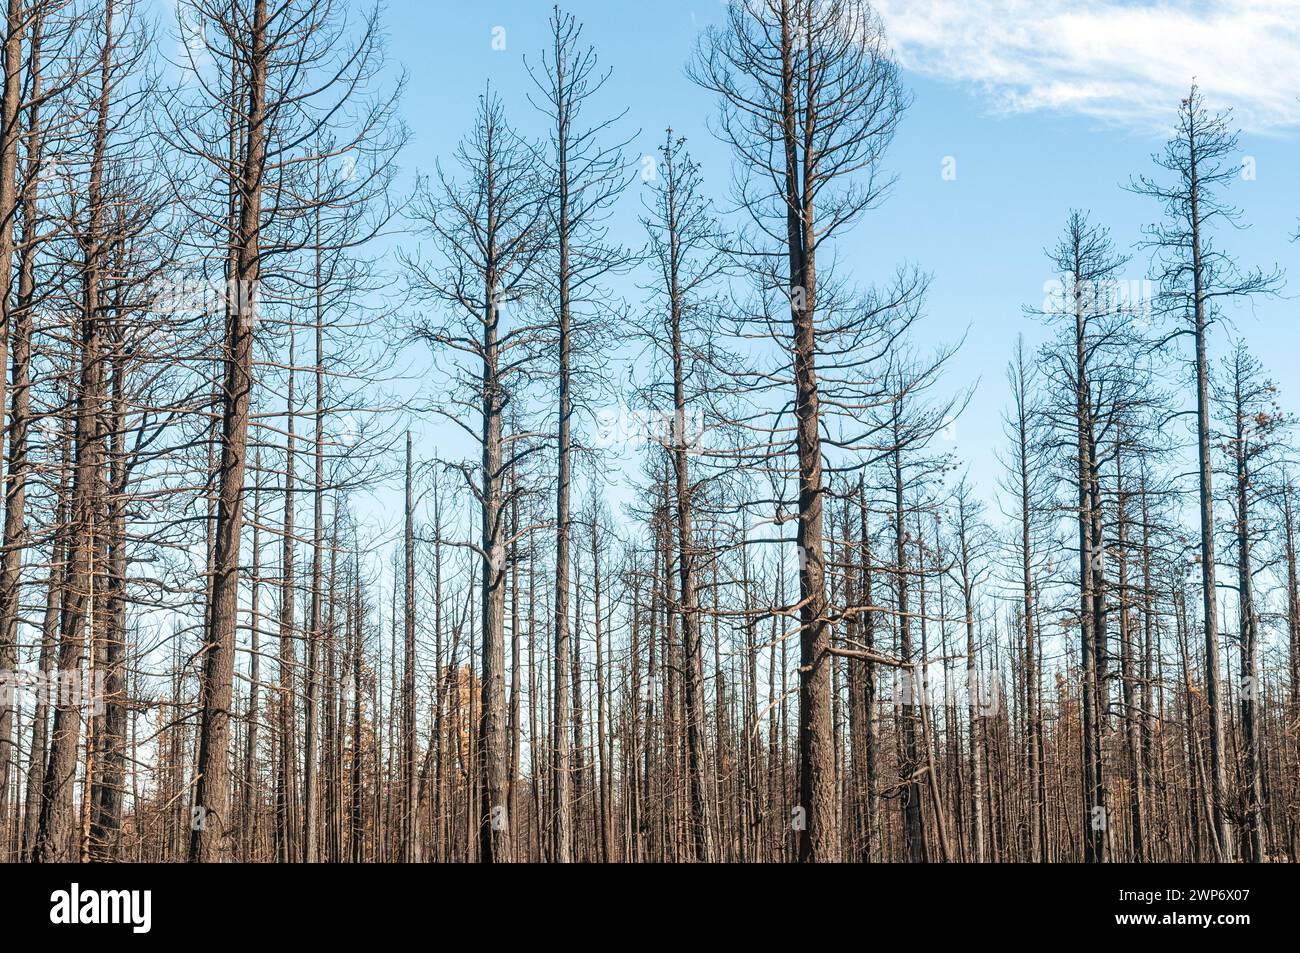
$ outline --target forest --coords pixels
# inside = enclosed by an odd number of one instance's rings
[[[0,550],[0,857],[11,863],[92,862],[970,862],[1294,862],[1300,858],[1300,473],[1287,394],[1231,319],[1237,308],[1286,293],[1281,269],[1236,257],[1241,147],[1233,114],[1194,85],[1168,104],[1168,142],[1126,182],[1155,222],[1132,247],[1060,189],[1059,230],[1026,269],[1053,277],[1045,294],[1007,317],[1004,358],[976,383],[953,368],[967,340],[935,333],[928,294],[940,262],[863,261],[839,251],[892,196],[890,148],[914,101],[881,17],[865,0],[728,0],[679,64],[731,166],[705,169],[672,127],[641,155],[637,115],[574,13],[534,3],[545,46],[509,50],[453,93],[477,104],[456,148],[411,178],[403,159],[416,131],[446,122],[389,55],[384,8],[357,0],[7,0],[0,58],[0,384],[4,500]],[[1001,395],[996,473],[975,472],[951,434],[977,388]],[[635,29],[611,2],[603,29]]]

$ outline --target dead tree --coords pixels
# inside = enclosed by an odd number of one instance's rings
[[[86,651],[86,623],[92,604],[96,556],[103,527],[97,527],[97,517],[101,511],[103,442],[101,423],[104,371],[102,348],[102,284],[106,262],[104,185],[104,167],[108,150],[109,111],[122,64],[117,57],[123,23],[115,18],[115,0],[107,0],[103,12],[96,78],[89,113],[92,128],[84,221],[78,224],[83,254],[81,281],[82,304],[79,327],[79,375],[76,393],[76,449],[72,490],[71,519],[77,530],[71,545],[70,564],[62,606],[57,670],[68,673],[81,673]],[[72,857],[73,791],[76,775],[81,713],[80,697],[60,698],[55,706],[49,756],[42,793],[42,809],[33,858],[41,862],[66,861]]]
[[[1016,553],[1022,598],[1020,619],[1024,634],[1023,675],[1023,705],[1026,726],[1024,759],[1029,810],[1027,854],[1030,861],[1048,862],[1046,786],[1042,757],[1041,684],[1041,634],[1037,630],[1038,609],[1036,579],[1035,544],[1042,531],[1042,511],[1044,502],[1041,418],[1037,402],[1035,365],[1026,358],[1023,338],[1018,338],[1015,355],[1006,370],[1012,401],[1005,418],[1005,429],[1011,448],[1003,462],[1007,472],[1002,484],[1003,489],[1015,498],[1009,514],[1017,526]]]
[[[705,33],[689,72],[698,84],[721,98],[719,134],[733,149],[739,174],[738,201],[758,234],[744,252],[765,295],[780,290],[788,308],[790,332],[782,343],[789,349],[788,384],[792,392],[792,444],[797,459],[800,647],[800,711],[799,857],[803,862],[836,861],[841,855],[831,703],[830,616],[827,602],[823,515],[823,391],[819,363],[830,335],[818,327],[832,310],[825,277],[817,272],[819,247],[879,199],[887,182],[877,177],[878,165],[906,103],[878,18],[861,0],[729,2],[725,24]]]
[[[483,816],[476,821],[483,861],[510,862],[513,853],[511,820],[507,813],[510,756],[505,689],[505,606],[509,554],[523,531],[510,525],[510,507],[520,488],[505,478],[539,443],[527,432],[506,433],[506,416],[535,370],[545,319],[530,317],[525,295],[534,289],[547,211],[546,194],[534,169],[533,151],[507,125],[501,101],[489,91],[481,98],[475,128],[456,154],[464,179],[456,184],[439,172],[439,182],[422,193],[413,211],[421,230],[433,240],[442,259],[430,267],[408,259],[411,287],[433,309],[415,326],[415,334],[450,360],[452,394],[439,413],[472,434],[482,450],[479,463],[457,466],[479,505],[480,542],[470,545],[480,560],[482,653],[480,742]]]
[[[1264,683],[1259,671],[1260,613],[1256,595],[1258,560],[1255,554],[1260,535],[1260,501],[1269,491],[1270,470],[1276,467],[1279,444],[1290,421],[1277,405],[1277,387],[1265,377],[1260,364],[1239,340],[1222,362],[1221,374],[1210,382],[1212,403],[1221,425],[1214,434],[1224,458],[1229,490],[1228,510],[1231,515],[1231,537],[1237,565],[1236,591],[1240,648],[1240,682],[1238,689],[1243,747],[1242,772],[1244,793],[1243,832],[1244,860],[1257,863],[1266,859],[1261,829],[1265,810],[1262,780],[1260,705]]]
[[[586,126],[580,124],[589,101],[599,93],[610,73],[600,71],[595,50],[581,45],[582,24],[555,7],[549,22],[551,42],[529,74],[537,90],[536,106],[551,125],[549,148],[536,157],[544,170],[552,250],[542,275],[544,292],[553,315],[553,347],[557,362],[555,572],[553,617],[555,709],[552,726],[552,861],[571,862],[574,852],[573,768],[570,741],[570,680],[572,627],[570,608],[571,491],[574,450],[573,428],[575,385],[586,367],[599,366],[606,331],[600,308],[584,314],[583,304],[599,300],[601,277],[628,266],[629,253],[607,241],[605,224],[610,207],[627,184],[620,144],[604,145],[601,140],[619,116]]]
[[[1211,114],[1195,84],[1179,107],[1178,130],[1153,161],[1172,178],[1167,184],[1141,176],[1130,186],[1133,191],[1160,201],[1166,220],[1150,229],[1147,243],[1158,254],[1159,313],[1176,324],[1165,339],[1166,343],[1190,335],[1194,349],[1201,551],[1200,560],[1210,755],[1210,780],[1216,853],[1222,862],[1236,859],[1237,841],[1228,798],[1228,767],[1221,686],[1214,522],[1208,348],[1209,332],[1226,301],[1276,291],[1281,279],[1280,273],[1242,272],[1228,254],[1214,244],[1213,229],[1222,221],[1233,223],[1239,214],[1219,197],[1219,191],[1238,175],[1237,137],[1230,127],[1230,113]]]
[[[1107,645],[1108,629],[1103,501],[1103,475],[1117,427],[1140,391],[1131,368],[1134,353],[1141,353],[1118,279],[1128,259],[1116,253],[1107,231],[1076,210],[1070,214],[1063,235],[1048,257],[1061,279],[1041,310],[1032,310],[1058,329],[1056,339],[1044,349],[1039,361],[1048,384],[1071,397],[1068,403],[1055,401],[1043,408],[1044,422],[1053,434],[1049,451],[1056,454],[1075,494],[1066,505],[1073,514],[1077,535],[1078,626],[1082,680],[1083,792],[1079,820],[1086,862],[1106,860],[1108,821],[1102,738],[1108,708]]]
[[[324,158],[357,153],[373,155],[367,148],[380,134],[393,97],[370,94],[381,59],[379,30],[373,14],[362,20],[355,34],[344,29],[339,8],[329,0],[295,0],[272,6],[264,0],[243,0],[233,5],[215,0],[188,0],[180,14],[194,21],[181,29],[190,39],[188,69],[202,76],[202,55],[230,69],[224,83],[202,82],[169,105],[171,122],[163,137],[174,153],[195,164],[200,186],[176,197],[201,218],[227,223],[222,247],[213,255],[226,278],[220,350],[222,381],[220,393],[221,444],[214,545],[202,657],[200,740],[196,765],[195,822],[189,853],[191,861],[223,860],[230,852],[228,740],[239,589],[239,564],[251,400],[255,384],[254,340],[259,322],[293,295],[276,285],[277,269],[266,267],[311,245],[310,214],[316,208],[337,206],[352,187],[341,177],[323,195],[293,185],[313,163],[312,143],[325,150]]]
[[[669,129],[651,183],[654,193],[642,222],[648,233],[656,281],[652,288],[652,316],[643,324],[657,366],[662,364],[662,377],[649,385],[645,396],[663,419],[656,435],[671,459],[678,570],[678,615],[681,621],[685,692],[687,772],[692,853],[697,862],[717,860],[713,834],[705,804],[707,756],[705,749],[704,677],[701,644],[701,611],[697,596],[697,567],[703,560],[695,535],[695,500],[699,490],[692,476],[689,457],[700,449],[705,413],[714,386],[707,371],[719,359],[717,307],[710,284],[719,277],[723,264],[718,231],[709,203],[701,193],[700,170]]]

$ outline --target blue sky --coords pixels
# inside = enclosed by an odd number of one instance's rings
[[[1295,131],[1300,112],[1300,38],[1284,4],[1270,0],[1097,3],[1080,13],[1055,0],[888,0],[878,4],[915,100],[885,161],[899,179],[891,198],[838,243],[837,254],[858,280],[886,279],[900,262],[914,263],[934,276],[918,343],[954,342],[970,330],[947,379],[953,391],[981,382],[955,433],[957,448],[987,495],[992,492],[1006,391],[1003,371],[1020,332],[1032,343],[1043,338],[1042,328],[1020,310],[1041,303],[1050,274],[1042,249],[1054,243],[1071,207],[1087,209],[1127,249],[1160,213],[1154,202],[1123,191],[1131,176],[1155,172],[1150,156],[1160,148],[1193,75],[1212,106],[1233,106],[1243,130],[1240,153],[1253,161],[1255,178],[1236,181],[1230,194],[1249,228],[1220,238],[1245,264],[1280,265],[1300,281],[1300,247],[1290,242],[1300,210],[1295,173]],[[413,137],[401,163],[405,171],[430,170],[438,156],[447,157],[471,121],[477,94],[490,79],[516,125],[538,137],[544,132],[525,97],[530,87],[522,57],[535,60],[546,41],[549,2],[490,0],[473,4],[392,0],[385,11],[391,57],[408,71],[410,85],[403,112]],[[725,201],[730,153],[707,132],[715,101],[687,80],[683,70],[701,31],[724,14],[719,0],[661,0],[653,4],[577,0],[568,4],[613,75],[592,108],[592,116],[629,111],[619,127],[633,157],[655,150],[667,125],[685,135],[715,197]],[[1286,407],[1300,408],[1290,357],[1300,351],[1292,299],[1262,300],[1235,315],[1236,327],[1281,383]],[[615,216],[616,236],[639,245],[639,197],[629,193]],[[1124,278],[1138,282],[1148,274],[1148,253],[1137,248]],[[618,288],[632,301],[641,297],[629,278]],[[942,176],[946,158],[955,160],[955,179]]]

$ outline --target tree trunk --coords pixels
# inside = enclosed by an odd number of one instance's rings
[[[235,237],[234,285],[227,300],[219,501],[208,624],[203,653],[200,699],[201,717],[194,805],[202,822],[192,826],[189,861],[206,862],[225,859],[228,850],[228,776],[229,720],[237,617],[239,545],[243,520],[244,478],[253,368],[253,337],[260,270],[261,192],[266,163],[265,112],[267,19],[266,0],[253,0],[247,79],[248,113],[244,148],[240,164],[238,233]]]
[[[94,560],[99,538],[95,520],[101,505],[101,447],[102,379],[100,283],[103,265],[103,207],[101,188],[107,139],[112,64],[114,0],[104,0],[104,43],[100,53],[97,111],[87,199],[89,219],[83,241],[82,303],[80,336],[81,366],[77,398],[76,451],[72,499],[72,520],[77,528],[72,543],[71,561],[63,603],[57,671],[61,679],[80,674],[86,649],[86,621],[93,612]],[[43,863],[72,860],[72,805],[81,717],[79,699],[62,697],[55,706],[50,754],[43,786],[43,802],[34,858]]]

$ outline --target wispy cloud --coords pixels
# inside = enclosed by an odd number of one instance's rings
[[[1270,132],[1300,123],[1300,3],[1295,0],[1097,0],[1082,5],[1075,0],[875,0],[902,65],[919,73],[982,87],[996,109],[1011,111],[1050,110],[1071,112],[1130,126],[1166,128],[1194,76],[1212,106],[1233,106],[1238,123],[1249,131]]]

